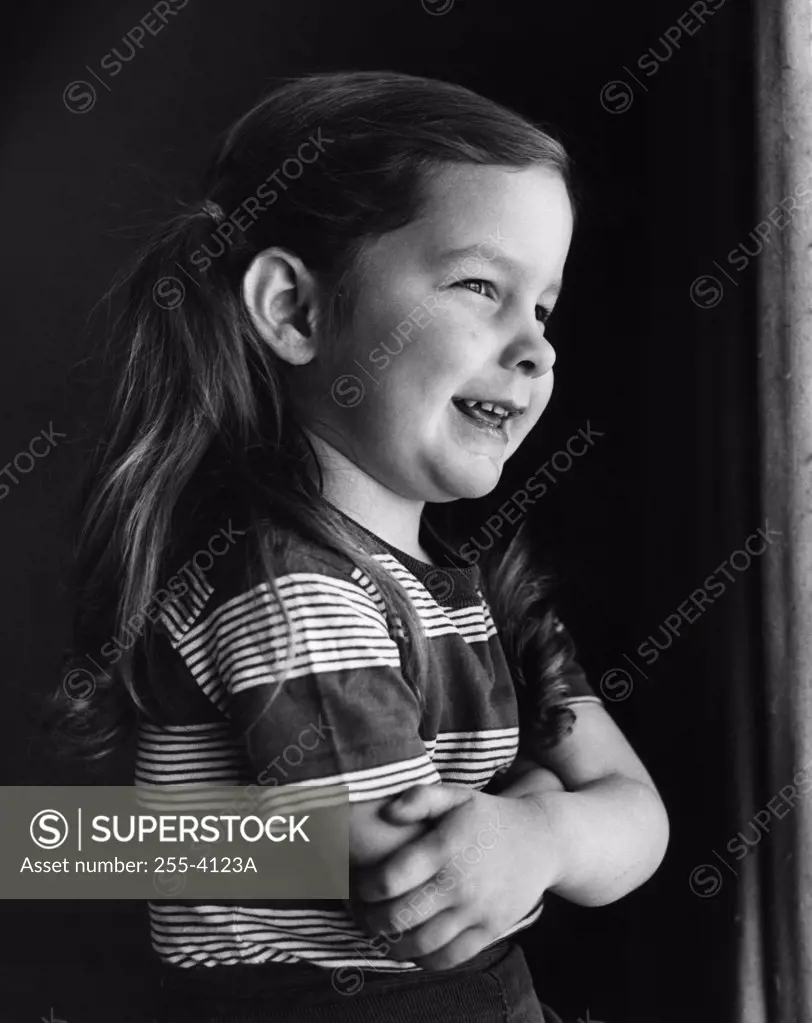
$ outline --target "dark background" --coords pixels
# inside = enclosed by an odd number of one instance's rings
[[[38,725],[41,697],[60,682],[59,658],[70,624],[66,580],[71,551],[71,503],[111,389],[98,355],[99,317],[93,308],[148,226],[182,200],[202,199],[199,179],[216,137],[282,75],[329,69],[395,69],[458,81],[555,127],[574,157],[585,200],[554,329],[558,357],[554,398],[538,429],[507,470],[498,497],[504,499],[587,422],[602,435],[531,511],[534,529],[562,581],[560,604],[593,685],[634,651],[758,525],[753,266],[725,285],[724,297],[711,309],[691,301],[690,284],[743,239],[766,212],[755,209],[750,4],[728,2],[671,54],[661,38],[688,6],[686,0],[578,0],[556,5],[459,0],[445,14],[431,14],[416,0],[189,3],[111,79],[99,62],[149,10],[144,3],[31,4],[4,34],[3,66],[8,76],[2,167],[5,290],[0,465],[49,425],[66,436],[0,503],[2,570],[2,663],[9,703],[2,727],[2,784],[59,784],[89,780],[88,772],[56,763]],[[566,1016],[615,1023],[731,1019],[736,880],[729,871],[715,896],[701,898],[689,887],[690,872],[735,834],[731,708],[739,678],[732,664],[757,672],[757,564],[672,645],[623,698],[606,704],[650,770],[670,811],[673,840],[656,878],[614,906],[587,910],[552,900],[541,921],[521,937],[541,996]],[[70,1022],[140,1018],[150,963],[146,909],[140,902],[4,902],[6,946],[0,971],[0,1015],[12,1021],[58,1016]],[[76,78],[95,82],[97,102],[83,114],[67,110],[62,91]],[[631,105],[624,110],[604,108],[600,90],[612,79],[631,85]],[[476,530],[494,501],[460,506],[457,524]],[[132,750],[123,749],[102,780],[128,784]],[[651,46],[659,57],[656,73],[645,76],[636,63]]]

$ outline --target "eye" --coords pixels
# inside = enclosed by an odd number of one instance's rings
[[[496,299],[498,296],[497,288],[491,281],[484,279],[471,278],[458,281],[452,286],[460,286],[477,294]],[[546,327],[552,315],[552,309],[539,305],[535,306],[535,314],[537,321],[541,323],[543,327]]]
[[[465,279],[456,283],[459,285],[478,294],[493,298],[497,298],[497,291],[495,285],[490,281],[483,279]]]
[[[542,325],[546,327],[552,314],[552,310],[542,306],[538,305],[535,309],[536,318]]]

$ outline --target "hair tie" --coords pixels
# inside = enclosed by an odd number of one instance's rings
[[[212,200],[207,199],[203,202],[202,211],[210,217],[215,223],[219,223],[225,219],[225,215],[221,206]]]

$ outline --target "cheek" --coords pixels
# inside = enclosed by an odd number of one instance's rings
[[[537,381],[537,390],[533,398],[531,409],[532,417],[531,428],[536,424],[546,408],[551,398],[554,386],[554,375],[552,369]]]
[[[431,321],[422,330],[417,328],[398,355],[393,356],[388,367],[382,372],[381,377],[392,375],[392,399],[397,402],[408,401],[413,407],[431,405],[442,395],[449,397],[465,376],[471,372],[471,346],[456,345],[452,333],[439,322]]]
[[[538,381],[540,385],[533,397],[530,408],[525,415],[521,433],[517,437],[510,453],[512,455],[524,441],[528,435],[537,424],[550,400],[553,389],[553,376],[552,371]]]

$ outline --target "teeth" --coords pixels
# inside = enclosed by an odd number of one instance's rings
[[[486,411],[491,412],[506,418],[510,416],[510,410],[496,403],[487,401],[467,400],[462,403],[469,408],[477,406]]]
[[[463,398],[461,403],[468,408],[472,408],[476,405],[488,412],[492,412],[496,415],[500,415],[504,419],[510,418],[510,409],[498,404],[494,401],[473,401],[467,398]]]

